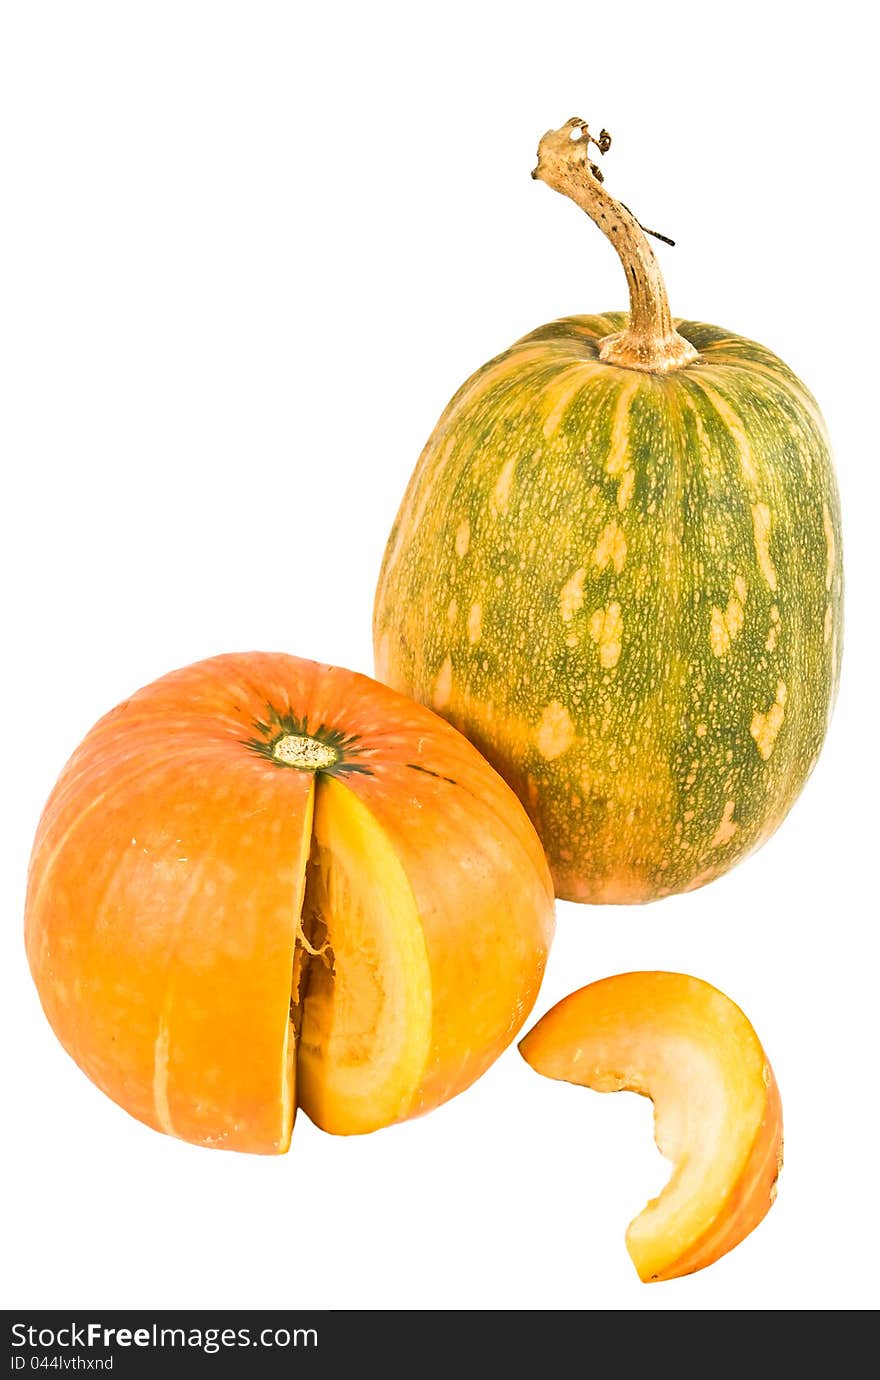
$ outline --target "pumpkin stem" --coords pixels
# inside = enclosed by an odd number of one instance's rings
[[[604,129],[594,138],[583,120],[573,117],[560,129],[547,132],[539,142],[537,166],[531,175],[573,200],[596,223],[614,245],[626,272],[630,296],[629,326],[623,331],[606,337],[599,342],[600,358],[612,364],[648,372],[663,373],[682,368],[697,358],[697,350],[675,330],[660,268],[644,229],[626,206],[609,195],[602,185],[602,172],[588,157],[591,144],[603,155],[610,146],[611,137]]]

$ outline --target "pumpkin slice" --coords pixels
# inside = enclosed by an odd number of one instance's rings
[[[568,996],[542,1018],[518,1046],[526,1060],[539,1073],[603,1092],[629,1090],[648,1096],[655,1104],[655,1143],[676,1168],[665,1188],[627,1228],[627,1247],[642,1280],[647,1282],[677,1277],[703,1268],[737,1245],[763,1219],[773,1202],[782,1159],[782,1120],[780,1096],[769,1062],[748,1019],[729,998],[701,979],[675,973],[633,972],[598,981]]]
[[[303,914],[305,942],[302,976],[293,996],[294,1023],[299,1025],[297,1064],[298,1100],[304,1111],[322,1129],[339,1134],[371,1131],[406,1116],[419,1085],[431,1045],[431,976],[420,917],[411,886],[391,842],[370,812],[342,782],[327,779],[319,781],[312,850]]]

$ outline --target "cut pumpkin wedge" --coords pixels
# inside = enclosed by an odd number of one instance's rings
[[[538,1073],[604,1092],[630,1090],[654,1101],[656,1144],[676,1168],[664,1189],[629,1225],[626,1245],[643,1282],[673,1278],[699,1270],[733,1248],[761,1221],[774,1201],[782,1157],[782,1111],[774,1074],[753,1028],[739,1007],[709,983],[681,973],[633,972],[604,979],[571,994],[546,1014],[520,1043],[521,1054]]]
[[[420,1084],[431,1046],[431,977],[423,932],[413,892],[397,854],[378,822],[344,783],[329,779],[318,782],[313,841],[303,913],[303,930],[312,951],[305,956],[297,1062],[298,1100],[305,1113],[322,1129],[339,1134],[367,1132],[406,1117]]]

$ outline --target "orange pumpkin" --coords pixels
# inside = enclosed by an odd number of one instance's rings
[[[154,1128],[199,1144],[268,1154],[288,1149],[297,1103],[318,1125],[337,1134],[368,1131],[431,1109],[473,1082],[514,1037],[536,998],[553,929],[552,883],[538,839],[514,794],[461,735],[432,713],[364,676],[279,654],[241,654],[206,660],[157,680],[112,711],[91,730],[62,773],[40,822],[31,863],[25,924],[29,962],[46,1014],[62,1044],[93,1081],[131,1114]]]

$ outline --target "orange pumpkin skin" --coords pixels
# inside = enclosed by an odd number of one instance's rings
[[[413,940],[425,962],[410,983],[422,1026],[412,1037],[389,1021],[410,1072],[394,1076],[379,1124],[427,1111],[476,1080],[514,1036],[537,996],[553,927],[552,883],[538,839],[514,794],[461,735],[434,714],[362,675],[279,654],[220,655],[152,682],[97,723],[66,765],[40,820],[30,867],[26,915],[26,951],[46,1014],[62,1045],[100,1088],[145,1124],[198,1144],[263,1153],[287,1150],[295,1112],[296,1033],[290,1019],[294,962],[302,957],[302,920],[316,797],[330,810],[346,800],[393,853],[419,921]],[[267,754],[282,722],[338,745],[338,759],[325,770],[295,769]],[[371,1129],[368,1113],[351,1116],[331,1098],[322,1116],[337,1131]],[[382,1001],[381,982],[369,1000]]]

